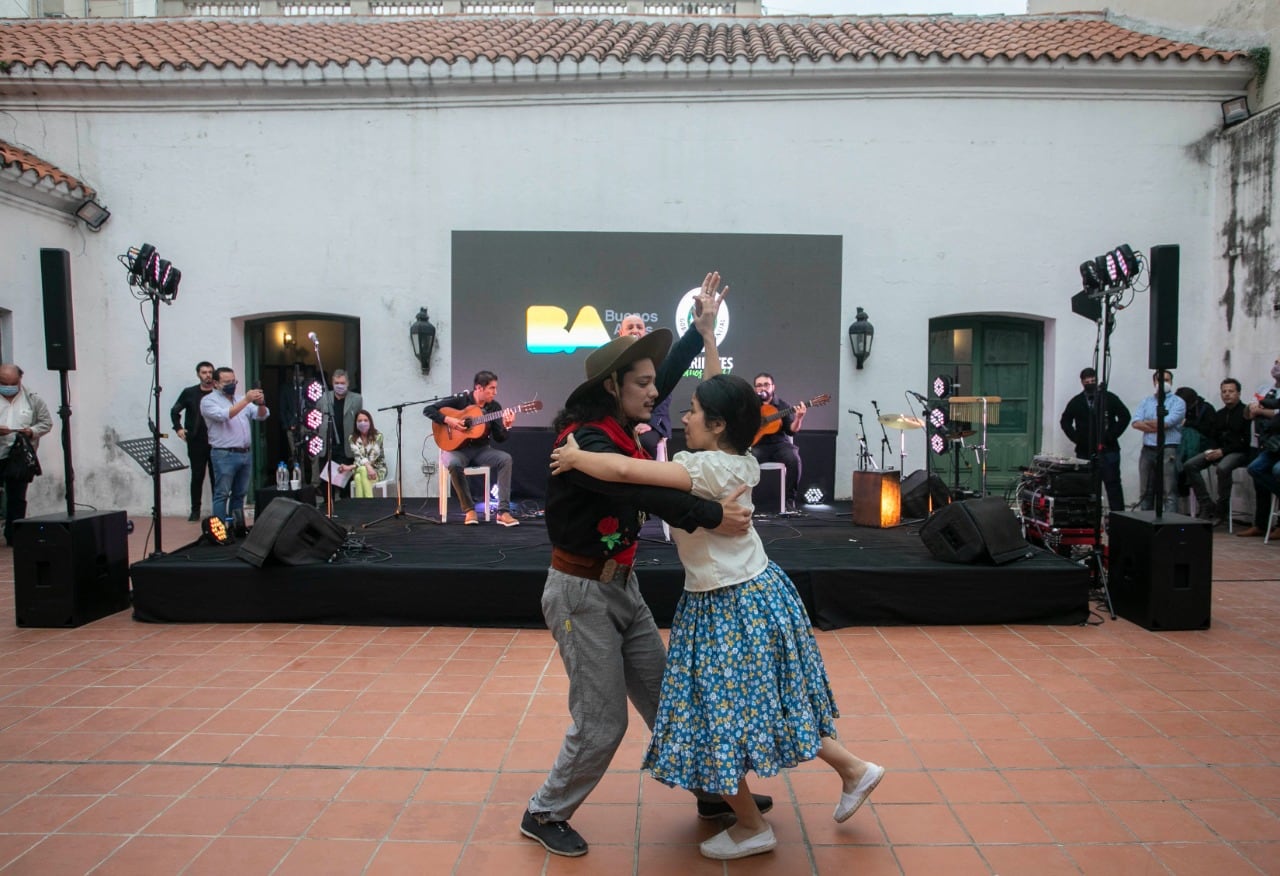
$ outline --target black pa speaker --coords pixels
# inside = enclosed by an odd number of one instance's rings
[[[1165,513],[1159,520],[1151,511],[1111,512],[1109,520],[1108,588],[1116,613],[1149,630],[1156,631],[1207,629],[1210,625],[1211,604],[1212,528],[1208,522],[1182,515]]]
[[[1031,555],[1032,549],[1022,534],[1018,519],[1004,500],[999,497],[987,497],[949,504],[934,512],[920,529],[921,539],[934,557],[945,562],[1001,565]]]
[[[289,498],[277,497],[255,519],[255,523],[239,549],[237,557],[260,568],[268,559],[286,565],[302,565],[326,561],[337,552],[345,541],[345,530],[313,508]]]
[[[47,370],[76,370],[70,263],[69,252],[63,249],[41,248],[40,253]]]
[[[952,498],[950,492],[941,478],[935,474],[928,474],[923,470],[916,470],[901,483],[901,510],[903,518],[914,519],[922,519],[928,517],[932,510],[938,509],[950,503]],[[932,507],[929,506],[932,498]]]
[[[1180,250],[1178,245],[1159,245],[1152,247],[1150,252],[1149,369],[1177,369]]]
[[[125,511],[103,511],[27,518],[15,521],[13,550],[16,624],[20,627],[76,627],[128,608],[130,604],[128,577],[127,522]]]

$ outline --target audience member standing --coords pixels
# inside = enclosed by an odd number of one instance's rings
[[[37,394],[24,387],[22,381],[22,370],[13,364],[2,364],[0,368],[0,471],[4,471],[19,435],[38,447],[40,437],[51,431],[52,421],[47,405]],[[25,517],[27,505],[26,496],[30,480],[24,476],[11,478],[6,475],[3,479],[5,502],[5,514],[3,532],[6,544],[12,544],[13,522]]]
[[[178,437],[186,443],[191,472],[191,499],[189,521],[199,521],[205,476],[207,471],[211,488],[214,478],[211,461],[207,427],[199,409],[203,398],[213,392],[215,387],[215,368],[210,362],[202,361],[195,367],[199,382],[182,390],[170,411],[172,426]]]

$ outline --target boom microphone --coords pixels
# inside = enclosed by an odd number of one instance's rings
[[[928,404],[930,400],[923,395],[917,392],[908,390],[908,394],[914,397],[921,402],[927,404]]]
[[[309,332],[307,336],[308,338],[314,345],[318,346],[318,338],[316,332]]]
[[[859,412],[853,409],[849,409],[846,411],[857,416],[862,417],[863,415]]]

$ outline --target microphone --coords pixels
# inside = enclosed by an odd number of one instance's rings
[[[908,390],[908,394],[914,397],[921,402],[925,404],[929,404],[929,399],[923,395],[917,392]]]
[[[317,334],[314,332],[309,332],[307,336],[312,343],[317,346],[319,345],[318,340]]]
[[[859,412],[853,409],[849,409],[846,411],[857,416],[862,417],[863,415]]]

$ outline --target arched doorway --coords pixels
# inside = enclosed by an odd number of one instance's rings
[[[303,463],[305,482],[312,479],[311,467],[302,446],[300,418],[306,385],[320,377],[315,347],[308,337],[313,332],[318,339],[326,386],[336,368],[348,372],[352,390],[361,391],[360,326],[358,318],[316,313],[295,313],[245,321],[245,352],[248,386],[259,380],[272,416],[263,427],[255,431],[253,486],[273,484],[275,467],[281,461]]]
[[[939,374],[951,375],[959,385],[957,396],[1000,396],[999,423],[987,426],[987,493],[1001,495],[1018,481],[1023,466],[1029,466],[1040,445],[1044,332],[1040,321],[1010,317],[964,316],[932,319],[929,325],[929,380]],[[976,491],[981,487],[981,467],[972,448],[982,441],[981,423],[973,419],[969,427],[975,433],[953,444],[952,451],[944,456],[932,456],[931,467],[949,486]]]

